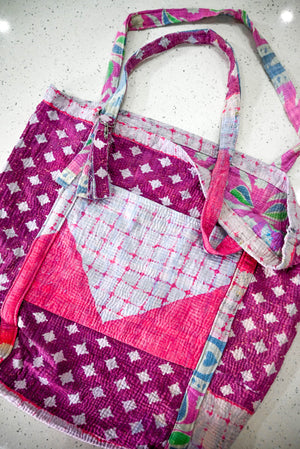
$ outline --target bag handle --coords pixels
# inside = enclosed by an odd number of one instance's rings
[[[223,147],[228,149],[230,155],[233,153],[237,136],[239,112],[240,106],[240,90],[238,68],[234,56],[232,48],[225,40],[212,30],[198,30],[173,33],[158,39],[148,44],[136,52],[132,56],[128,61],[124,68],[118,88],[103,108],[99,111],[100,115],[99,120],[95,124],[83,148],[63,171],[57,181],[64,187],[70,185],[77,176],[81,174],[77,191],[78,196],[94,199],[101,199],[109,193],[106,189],[98,189],[98,194],[95,190],[95,174],[98,182],[101,175],[107,181],[104,171],[104,155],[107,159],[107,148],[109,137],[114,121],[116,118],[126,91],[128,76],[140,62],[156,53],[160,53],[181,44],[202,44],[219,46],[228,56],[230,63],[230,69],[228,77],[226,103],[223,113],[223,122],[230,123],[232,127],[232,132],[229,132],[229,143],[227,142],[225,133],[222,133],[224,143]],[[234,109],[234,123],[230,122],[231,112],[232,106]],[[97,178],[98,166],[102,164],[102,169]]]
[[[287,115],[298,135],[300,135],[300,101],[297,99],[296,90],[285,69],[280,62],[268,43],[257,30],[245,11],[241,10],[225,9],[217,10],[201,8],[190,8],[188,9],[165,9],[147,10],[129,14],[124,23],[123,29],[117,33],[114,43],[105,83],[103,88],[101,104],[105,105],[117,88],[123,62],[124,58],[126,39],[128,31],[140,30],[188,22],[197,22],[203,19],[223,15],[229,16],[244,24],[249,29],[252,34],[260,57],[264,68],[268,75],[283,105]]]
[[[99,119],[95,125],[83,149],[62,173],[58,181],[63,186],[69,185],[80,172],[81,174],[77,189],[77,195],[91,199],[99,199],[109,196],[108,167],[108,149],[110,144],[112,128],[116,119],[126,91],[128,78],[130,74],[139,63],[153,55],[158,54],[181,44],[216,45],[227,55],[230,63],[225,104],[222,116],[218,157],[213,172],[201,220],[204,246],[210,252],[216,254],[230,254],[240,250],[240,246],[228,235],[215,250],[210,244],[209,238],[220,214],[223,203],[223,199],[228,177],[231,156],[234,152],[239,128],[240,94],[240,88],[238,68],[231,46],[220,36],[212,30],[197,30],[195,31],[186,31],[169,34],[148,44],[136,52],[127,62],[123,69],[118,88],[102,108]]]
[[[210,243],[210,236],[218,220],[223,204],[223,199],[229,173],[230,160],[234,152],[238,134],[240,103],[240,88],[238,68],[231,46],[220,36],[212,30],[198,30],[196,31],[186,31],[169,34],[148,44],[136,52],[127,62],[123,69],[118,87],[115,92],[102,108],[98,124],[93,132],[93,143],[78,186],[78,195],[87,197],[100,199],[109,195],[108,171],[108,163],[107,158],[110,139],[110,132],[116,119],[126,92],[128,78],[130,74],[139,63],[153,55],[160,53],[181,44],[197,44],[216,45],[228,56],[230,64],[225,105],[222,116],[218,157],[213,172],[201,218],[202,233],[204,246],[209,253],[224,255],[234,253],[240,250],[240,246],[230,237],[226,236],[216,249]]]

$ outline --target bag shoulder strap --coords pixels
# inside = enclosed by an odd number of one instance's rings
[[[108,178],[108,150],[111,140],[111,133],[125,94],[129,75],[139,63],[153,55],[163,52],[181,44],[212,45],[219,47],[227,56],[229,60],[229,70],[225,103],[222,116],[218,157],[212,175],[201,219],[203,242],[206,249],[213,254],[232,254],[241,248],[229,235],[221,242],[217,248],[213,248],[210,243],[210,236],[216,224],[222,208],[224,194],[228,178],[231,157],[234,153],[238,134],[240,105],[240,86],[238,68],[231,46],[220,36],[212,30],[203,30],[185,31],[169,34],[157,39],[138,50],[124,65],[118,87],[114,93],[102,107],[100,116],[83,151],[77,157],[61,174],[59,183],[64,186],[68,184],[81,172],[77,189],[78,196],[93,199],[98,199],[106,197],[110,194]],[[85,159],[84,167],[80,169],[83,159]]]
[[[197,22],[205,18],[215,17],[221,15],[226,15],[232,17],[246,26],[251,32],[264,68],[268,75],[283,105],[287,115],[298,135],[300,135],[300,101],[297,99],[296,90],[285,69],[280,62],[268,43],[257,30],[245,11],[241,10],[225,9],[218,10],[199,8],[201,9],[163,9],[149,10],[133,13],[128,16],[124,23],[123,29],[117,33],[113,48],[104,86],[102,93],[102,104],[105,104],[117,88],[123,62],[124,58],[126,39],[128,31],[140,30],[188,22]]]

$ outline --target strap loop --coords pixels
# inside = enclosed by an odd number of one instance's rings
[[[264,68],[268,75],[283,105],[287,115],[298,135],[300,135],[300,102],[297,97],[296,90],[285,69],[279,61],[275,54],[266,40],[262,37],[245,11],[241,10],[225,9],[217,10],[201,8],[190,9],[166,9],[148,10],[130,14],[125,21],[123,30],[117,33],[102,93],[102,104],[105,104],[117,89],[119,79],[124,58],[126,39],[128,31],[147,29],[189,22],[191,23],[198,22],[203,19],[223,15],[229,16],[244,24],[251,32]]]
[[[228,236],[215,250],[210,244],[209,239],[220,214],[229,172],[230,160],[234,152],[239,129],[240,93],[240,86],[238,68],[231,46],[220,36],[212,30],[196,30],[173,33],[157,39],[137,51],[127,62],[123,69],[119,86],[107,103],[102,107],[99,120],[95,125],[84,149],[77,157],[80,163],[85,156],[85,161],[78,184],[77,195],[91,199],[100,199],[109,196],[108,155],[113,126],[117,116],[126,92],[128,77],[137,65],[154,54],[158,54],[182,44],[203,45],[214,45],[220,48],[228,57],[230,64],[225,105],[222,115],[219,151],[201,219],[204,246],[208,252],[215,254],[230,254],[240,249],[238,244]],[[62,172],[59,182],[64,186],[74,179],[78,173],[78,165],[75,160]],[[77,172],[70,171],[72,163]]]

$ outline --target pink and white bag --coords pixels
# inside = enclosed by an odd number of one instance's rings
[[[242,22],[251,30],[262,62],[281,99],[289,119],[298,133],[300,121],[295,89],[275,55],[244,11],[180,10],[145,11],[128,16],[124,31],[117,35],[101,102],[97,105],[76,100],[51,87],[31,118],[1,177],[0,219],[1,225],[0,258],[1,262],[0,393],[21,408],[41,420],[82,440],[107,448],[142,449],[167,448],[228,448],[263,398],[276,376],[295,334],[295,325],[299,320],[300,251],[299,242],[299,208],[286,173],[297,159],[299,145],[285,153],[279,161],[270,165],[235,151],[240,111],[240,86],[238,69],[231,46],[212,30],[195,30],[169,34],[144,46],[122,66],[127,31],[167,25],[226,14]],[[129,75],[139,63],[151,56],[182,44],[213,45],[221,49],[229,60],[227,92],[218,144],[164,124],[120,110]]]

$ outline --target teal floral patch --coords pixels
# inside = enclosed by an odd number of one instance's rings
[[[278,221],[284,221],[287,217],[287,211],[285,205],[281,203],[276,203],[274,204],[264,212],[264,215]]]
[[[252,202],[250,193],[246,186],[241,185],[230,191],[230,192],[234,197],[238,199],[238,201],[248,206],[253,207],[253,203]]]

